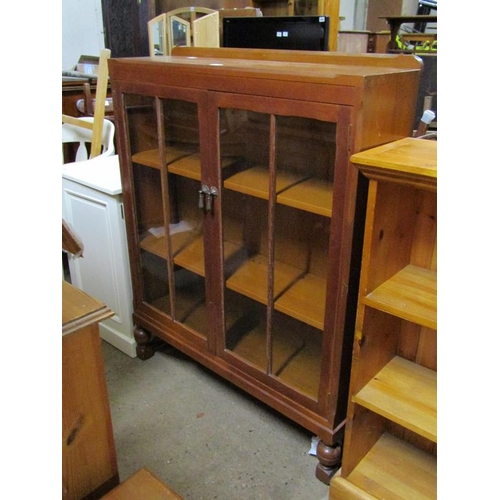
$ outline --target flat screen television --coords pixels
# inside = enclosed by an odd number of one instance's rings
[[[328,51],[329,16],[264,16],[262,17],[223,17],[223,47],[240,48],[251,48],[297,50]]]

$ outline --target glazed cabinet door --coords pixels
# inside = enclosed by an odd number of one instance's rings
[[[218,145],[214,161],[220,165],[218,180],[222,258],[221,273],[223,313],[222,335],[218,343],[218,355],[316,412],[326,411],[326,393],[333,373],[330,367],[334,323],[333,319],[339,298],[336,275],[338,267],[329,265],[330,258],[339,259],[335,247],[341,236],[342,202],[335,208],[335,192],[342,193],[347,163],[349,111],[344,107],[306,102],[225,94],[214,94],[211,101],[211,112],[215,110],[217,127],[211,127],[213,137],[210,142]]]
[[[121,94],[129,158],[126,164],[130,170],[127,176],[131,184],[133,211],[132,226],[135,239],[133,262],[134,300],[136,312],[143,313],[165,325],[165,317],[173,321],[173,327],[196,342],[206,345],[207,333],[204,246],[204,210],[199,204],[202,171],[207,160],[206,147],[200,124],[206,116],[204,105],[204,94],[194,91],[187,92],[180,89],[175,89],[159,96],[127,92]]]

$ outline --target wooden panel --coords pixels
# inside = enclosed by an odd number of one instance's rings
[[[353,396],[353,401],[433,441],[437,443],[437,373],[433,371],[399,357],[395,357],[359,392]]]

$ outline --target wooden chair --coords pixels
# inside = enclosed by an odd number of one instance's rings
[[[62,123],[62,130],[63,156],[63,163],[78,161],[84,161],[90,159],[89,148],[91,149],[94,130],[94,117],[82,117],[79,124],[75,125],[71,123]],[[101,149],[97,151],[97,156],[103,157],[115,155],[115,150],[114,142],[115,128],[114,123],[107,119],[103,119],[101,127]],[[69,145],[74,143],[76,146],[76,153],[71,150]],[[88,124],[90,127],[82,126],[82,123]]]
[[[92,131],[90,158],[93,158],[102,153],[102,136],[105,111],[105,103],[107,95],[108,77],[108,60],[110,56],[110,49],[103,49],[100,54],[96,93],[95,107],[93,120],[91,121],[62,114],[62,123],[68,123],[72,125],[82,127]]]

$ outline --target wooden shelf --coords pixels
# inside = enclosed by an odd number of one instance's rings
[[[405,499],[414,498],[435,500],[437,496],[437,461],[435,457],[388,433],[384,433],[374,446],[360,462],[347,478],[348,481],[377,498],[392,499]]]
[[[232,349],[232,352],[263,370],[267,369],[267,348],[265,322],[261,322],[249,331],[244,333]],[[302,348],[302,343],[297,342],[292,336],[286,336],[285,333],[277,329],[273,336],[273,371],[278,371]]]
[[[153,149],[140,152],[132,155],[132,161],[139,164],[153,168],[160,169],[161,166],[160,161],[160,156],[159,149]],[[177,160],[180,158],[193,154],[191,152],[172,147],[166,148],[166,160],[168,164]]]
[[[291,334],[289,329],[283,328],[276,324],[272,336],[272,350],[273,356],[272,371],[280,381],[300,391],[313,398],[317,398],[319,386],[320,374],[321,347],[316,348],[306,343],[298,336]],[[263,321],[256,326],[243,334],[231,351],[262,370],[267,370],[267,350],[265,322]]]
[[[182,291],[177,291],[175,307],[176,309],[176,322],[182,323],[199,333],[206,336],[207,328],[207,323],[206,306],[203,297],[196,296]],[[167,295],[153,302],[151,305],[171,317],[172,315],[170,305],[170,296]]]
[[[168,172],[196,180],[201,181],[201,159],[199,154],[194,154],[182,158],[169,164],[168,167]],[[231,157],[224,157],[221,161],[221,168],[224,169],[234,164],[238,159]]]
[[[303,274],[302,270],[275,260],[274,275],[274,297],[281,295],[275,302],[275,309],[318,329],[323,331],[326,296],[326,280],[311,274]],[[267,306],[268,261],[263,255],[255,255],[240,266],[226,282],[228,288],[253,299]]]
[[[173,162],[168,165],[168,172],[172,173],[196,180],[201,180],[201,160],[199,154],[193,154],[179,159]]]
[[[201,276],[205,277],[203,236],[198,230],[192,230],[171,234],[172,252],[174,256],[174,263]],[[157,237],[149,233],[140,243],[141,248],[166,260],[168,259],[166,236]],[[241,248],[236,245],[226,241],[224,244],[224,255],[225,259],[229,259]]]
[[[403,269],[366,296],[363,300],[364,304],[406,320],[437,330],[437,272],[411,265],[408,265]]]
[[[149,234],[141,240],[140,245],[142,249],[154,254],[164,259],[168,259],[166,236],[156,236],[152,234]],[[187,231],[176,233],[171,236],[172,252],[174,255],[177,253],[199,234],[198,230],[190,230],[192,231]]]
[[[352,397],[354,402],[432,441],[437,443],[437,373],[400,357],[396,356],[360,391]]]
[[[321,330],[324,328],[324,319],[326,299],[326,280],[311,274],[305,274],[292,285],[275,303],[275,309]]]
[[[203,236],[200,235],[183,248],[180,252],[175,255],[174,259],[174,263],[199,275],[205,277],[204,252],[204,247]],[[224,257],[226,260],[231,258],[235,253],[239,251],[240,247],[225,240],[224,245]]]
[[[316,344],[309,342],[290,360],[277,375],[280,380],[292,387],[297,388],[310,397],[317,400],[319,388],[321,371],[321,343]]]
[[[269,172],[267,168],[256,166],[240,172],[230,177],[224,181],[224,187],[232,190],[267,200],[269,197]],[[303,174],[281,171],[277,173],[276,182],[276,191],[278,194],[307,177]]]
[[[277,202],[295,208],[307,211],[327,217],[332,217],[333,189],[333,183],[314,178],[309,178],[291,187],[280,193],[277,197]]]
[[[230,289],[253,299],[267,306],[268,261],[266,257],[256,254],[242,264],[226,282],[226,286]],[[278,296],[282,292],[301,276],[303,271],[292,266],[283,263],[279,261],[275,261],[274,266],[274,297]]]

